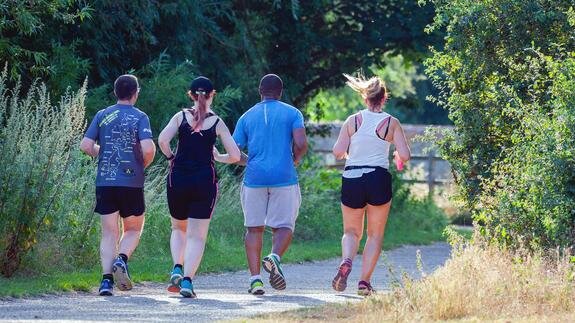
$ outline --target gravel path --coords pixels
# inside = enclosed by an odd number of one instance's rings
[[[219,274],[200,275],[194,283],[198,299],[183,299],[177,294],[171,294],[166,291],[166,284],[152,283],[137,284],[131,292],[116,292],[114,297],[99,297],[92,293],[70,293],[21,299],[0,300],[0,320],[5,321],[28,320],[120,321],[189,321],[200,322],[247,317],[272,311],[282,311],[320,305],[330,302],[358,301],[362,298],[355,295],[361,262],[358,256],[348,282],[348,289],[343,293],[336,293],[331,288],[331,280],[339,263],[339,259],[300,264],[287,264],[283,266],[287,282],[287,290],[280,292],[271,289],[267,283],[267,274],[263,277],[266,284],[266,294],[262,296],[252,296],[247,293],[248,272],[244,271]],[[403,271],[418,277],[416,254],[419,249],[423,263],[423,272],[430,273],[445,262],[451,252],[447,243],[437,243],[427,246],[406,246],[385,252],[376,269],[371,283],[376,290],[386,290],[393,279],[389,267],[398,278]]]

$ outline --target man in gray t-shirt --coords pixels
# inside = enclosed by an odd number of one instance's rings
[[[98,157],[98,166],[96,180],[96,203],[95,212],[101,214],[102,224],[102,238],[100,246],[100,252],[103,274],[99,294],[104,296],[112,295],[114,282],[122,290],[130,290],[132,286],[127,263],[129,257],[138,245],[143,226],[145,209],[143,188],[144,184],[144,169],[153,161],[155,150],[149,120],[146,114],[134,106],[139,94],[138,79],[132,75],[122,75],[114,82],[114,92],[118,100],[116,104],[99,111],[90,124],[80,145],[80,150],[93,157]],[[123,221],[123,232],[118,249],[119,232],[118,217]],[[115,253],[119,248],[119,254]]]

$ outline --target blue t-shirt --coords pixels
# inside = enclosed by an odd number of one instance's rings
[[[248,148],[248,160],[243,184],[248,187],[276,187],[293,185],[298,183],[297,173],[293,163],[292,144],[293,140],[292,133],[294,129],[304,128],[303,117],[301,113],[297,108],[277,100],[264,100],[254,106],[243,114],[238,121],[233,135],[234,139],[240,148]]]
[[[144,174],[143,155],[141,149],[140,141],[146,139],[152,139],[152,134],[149,119],[145,113],[131,105],[116,104],[105,109],[98,111],[87,130],[84,136],[99,143],[100,147],[96,182],[96,186],[117,186],[142,188],[144,184]]]

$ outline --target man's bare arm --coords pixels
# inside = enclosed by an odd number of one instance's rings
[[[293,130],[292,134],[293,138],[293,154],[294,164],[297,166],[307,151],[308,147],[306,133],[305,128],[298,128]]]

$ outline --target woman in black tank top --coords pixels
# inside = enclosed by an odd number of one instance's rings
[[[159,146],[169,163],[170,170],[167,179],[167,197],[172,225],[170,244],[174,266],[170,280],[169,291],[178,292],[185,297],[195,297],[192,281],[202,258],[211,217],[216,203],[218,191],[217,175],[215,170],[213,153],[216,140],[219,135],[227,154],[219,156],[219,160],[226,163],[234,163],[240,160],[240,152],[224,122],[211,111],[210,107],[215,94],[212,83],[206,77],[198,77],[192,81],[188,95],[195,104],[192,108],[176,113],[161,133],[158,139]],[[170,142],[177,134],[178,138],[176,152],[172,152]]]

